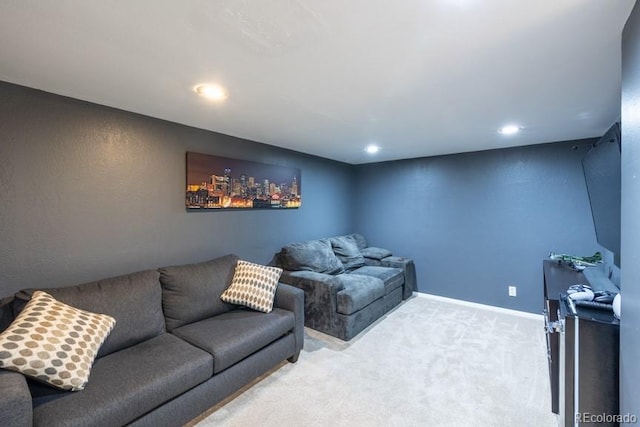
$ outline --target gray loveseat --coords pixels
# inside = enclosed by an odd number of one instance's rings
[[[304,291],[305,295],[305,325],[343,340],[349,340],[406,298],[410,297],[416,288],[415,266],[411,259],[394,256],[388,249],[368,246],[366,239],[362,235],[356,233],[348,235],[288,244],[274,258],[274,264],[284,269],[280,280]]]
[[[48,293],[62,302],[84,310],[108,314],[116,319],[116,325],[100,349],[85,389],[77,392],[60,391],[32,380],[16,372],[0,370],[0,426],[179,426],[195,417],[287,359],[295,363],[303,345],[303,292],[281,283],[277,287],[273,310],[268,314],[225,303],[219,297],[231,282],[238,257],[234,255],[228,255],[208,262],[149,270],[71,287],[46,289]],[[2,305],[0,330],[4,329],[30,298],[31,290],[20,292]]]

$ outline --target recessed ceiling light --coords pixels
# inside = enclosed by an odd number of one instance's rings
[[[195,92],[204,97],[216,101],[221,101],[227,99],[227,94],[225,90],[221,86],[214,84],[200,84],[202,85],[197,85],[194,89]]]
[[[512,135],[517,133],[520,131],[520,127],[516,125],[508,125],[501,128],[500,128],[498,132],[504,135]]]
[[[378,145],[368,145],[365,149],[365,151],[369,154],[375,154],[379,151],[380,147],[376,146]]]

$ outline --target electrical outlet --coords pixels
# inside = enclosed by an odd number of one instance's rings
[[[516,288],[516,286],[509,286],[508,289],[508,295],[511,297],[516,297],[517,293]]]

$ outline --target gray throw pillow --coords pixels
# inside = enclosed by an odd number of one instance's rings
[[[392,252],[386,249],[375,247],[368,247],[361,250],[364,257],[373,259],[377,260],[381,260],[387,257],[392,255]]]
[[[329,274],[338,274],[344,272],[344,267],[333,251],[329,239],[323,239],[304,242],[292,243],[282,248],[278,258],[280,264],[285,270],[294,271],[299,271],[303,270]]]
[[[349,235],[347,236],[343,236],[335,237],[330,239],[333,250],[344,266],[345,269],[349,271],[365,265],[365,260],[353,236]]]

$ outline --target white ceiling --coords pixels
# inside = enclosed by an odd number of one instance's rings
[[[393,0],[193,0],[171,1],[145,0],[1,0],[0,5],[0,80],[11,82],[159,118],[354,164],[600,136],[620,115],[620,34],[635,0]],[[218,105],[193,93],[194,85],[214,81],[227,87],[229,98]],[[499,127],[510,122],[522,127],[520,134],[509,137],[496,133]],[[362,150],[371,142],[382,148],[374,158]]]

